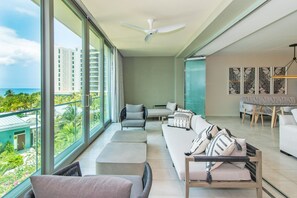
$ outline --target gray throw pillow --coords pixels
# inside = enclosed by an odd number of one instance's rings
[[[50,198],[106,198],[130,198],[132,182],[126,179],[117,177],[109,176],[105,176],[101,175],[92,177],[78,177],[66,176],[44,175],[39,176],[31,176],[30,178],[32,185],[33,190],[35,197]]]
[[[126,112],[126,119],[129,120],[142,120],[143,118],[143,112]]]
[[[135,105],[130,104],[126,104],[126,112],[139,112],[143,111],[143,104]]]

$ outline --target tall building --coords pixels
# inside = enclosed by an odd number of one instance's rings
[[[82,50],[78,48],[73,49],[60,47],[55,47],[55,93],[60,94],[70,94],[76,92],[81,92],[83,85],[83,75],[82,54]],[[95,49],[91,49],[90,52],[90,92],[99,92],[100,88],[100,79],[99,81],[100,75],[100,52]]]
[[[100,52],[96,49],[90,49],[89,61],[90,69],[90,92],[95,93],[101,92],[100,91],[100,65],[103,65],[101,64],[100,63]]]

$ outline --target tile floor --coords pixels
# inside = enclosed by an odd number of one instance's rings
[[[290,197],[297,197],[297,159],[279,152],[278,140],[279,136],[278,127],[271,129],[269,120],[265,121],[263,128],[260,123],[251,128],[247,120],[243,125],[238,117],[208,117],[207,119],[212,123],[216,124],[222,128],[227,128],[236,136],[246,138],[249,143],[262,150],[263,160],[263,177]],[[151,198],[180,198],[184,197],[184,186],[183,182],[179,180],[171,161],[169,154],[165,146],[165,142],[161,132],[161,121],[148,121],[146,129],[148,133],[148,149],[147,160],[150,164],[153,171],[153,183],[150,194]],[[109,141],[115,131],[120,129],[120,123],[114,123],[101,135],[76,159],[80,161],[83,175],[95,174],[95,159]],[[255,190],[223,189],[191,188],[190,191],[190,197],[211,198],[236,198],[240,197],[247,198],[256,197]],[[263,193],[264,198],[269,197],[267,194]]]

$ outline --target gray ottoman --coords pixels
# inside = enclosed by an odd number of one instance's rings
[[[112,142],[122,142],[139,143],[147,143],[147,132],[142,130],[135,130],[133,131],[116,131],[114,135],[112,136],[111,141]]]
[[[147,148],[145,143],[114,143],[112,142],[107,144],[99,155],[96,160],[96,174],[129,175],[138,175],[142,176],[144,171],[144,167],[146,160],[146,155],[147,151],[146,150]]]

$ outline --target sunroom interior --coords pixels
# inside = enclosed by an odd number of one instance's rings
[[[39,20],[34,27],[35,34],[39,34],[38,49],[40,77],[38,75],[40,86],[39,107],[0,113],[0,135],[2,144],[10,140],[18,152],[34,156],[34,160],[21,166],[28,166],[25,172],[16,172],[23,175],[17,178],[9,177],[1,170],[3,184],[0,195],[4,197],[22,197],[31,188],[30,175],[50,174],[75,161],[79,161],[84,175],[96,174],[96,158],[115,132],[120,130],[119,115],[122,108],[127,104],[142,104],[148,108],[154,108],[159,105],[164,105],[168,102],[175,102],[180,108],[191,109],[211,122],[228,129],[236,136],[242,137],[262,151],[263,159],[263,197],[296,197],[297,176],[297,159],[279,151],[279,124],[271,129],[269,116],[265,117],[265,122],[262,127],[259,122],[252,126],[247,118],[243,124],[240,115],[239,108],[241,96],[262,95],[258,86],[246,93],[242,82],[239,93],[230,93],[230,68],[240,68],[243,76],[245,68],[254,68],[257,78],[261,67],[269,68],[282,67],[293,57],[292,48],[288,46],[297,42],[297,1],[267,0],[240,1],[236,0],[220,1],[192,0],[185,2],[173,0],[142,2],[130,0],[121,3],[110,1],[72,0],[28,0]],[[151,165],[153,173],[153,182],[150,197],[184,197],[183,182],[179,180],[173,167],[162,135],[161,120],[149,118],[146,124],[148,139],[147,161]],[[213,197],[257,197],[253,190],[195,188],[190,190],[190,196]],[[152,26],[156,28],[178,24],[184,24],[183,28],[166,34],[156,33],[146,42],[144,32],[122,25],[129,24],[145,28],[149,27],[147,20],[151,18],[155,20]],[[6,125],[2,127],[1,119],[11,119],[15,117],[26,117],[28,121],[24,131],[14,128],[14,135],[8,134]],[[270,91],[265,95],[297,96],[297,79],[286,79],[282,93],[273,92],[274,86],[270,83]],[[293,65],[285,73],[293,75],[297,73],[297,67]],[[202,66],[197,70],[189,70],[192,64]],[[18,139],[17,134],[26,134],[25,140]],[[199,98],[195,104],[191,104],[192,98]],[[61,99],[69,95],[67,101]],[[254,85],[259,86],[258,78]],[[26,130],[30,126],[30,135]],[[18,21],[19,26],[24,21]]]

